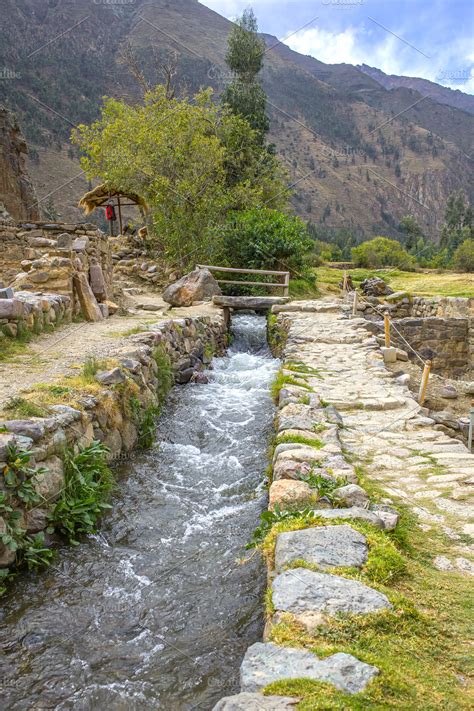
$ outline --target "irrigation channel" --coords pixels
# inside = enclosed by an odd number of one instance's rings
[[[260,316],[244,314],[233,317],[233,340],[227,356],[214,359],[213,368],[206,373],[210,382],[174,388],[159,422],[157,445],[122,465],[111,512],[104,520],[100,532],[77,547],[62,546],[51,568],[39,575],[21,575],[1,604],[2,708],[16,710],[35,709],[131,711],[136,709],[209,710],[220,697],[238,691],[239,664],[248,645],[261,639],[263,622],[262,601],[266,579],[263,563],[256,557],[243,565],[238,559],[249,553],[243,549],[267,503],[263,479],[274,411],[268,388],[279,363],[270,355],[266,342],[266,320]]]

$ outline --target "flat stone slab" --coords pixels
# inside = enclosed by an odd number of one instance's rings
[[[259,693],[250,693],[244,692],[239,694],[223,698],[213,707],[213,711],[293,711],[299,699],[293,697],[271,696],[264,696]]]
[[[272,589],[272,597],[274,606],[277,611],[289,612],[295,614],[307,612],[314,612],[329,615],[341,613],[361,614],[374,612],[392,607],[385,595],[357,581],[332,574],[315,572],[305,568],[294,568],[286,571],[277,576],[273,582]]]
[[[222,307],[229,307],[235,309],[264,310],[270,310],[273,305],[286,303],[290,300],[289,297],[262,297],[240,296],[222,296],[214,296],[212,300],[214,305]]]
[[[317,527],[278,534],[275,553],[275,567],[277,571],[281,571],[285,565],[297,560],[302,560],[326,568],[344,566],[361,568],[367,560],[368,550],[366,538],[360,533],[347,524],[331,526]]]
[[[278,646],[272,643],[254,643],[246,652],[240,671],[242,691],[254,692],[275,681],[286,679],[307,678],[333,684],[337,689],[353,694],[362,691],[375,675],[379,674],[377,668],[362,662],[353,656],[345,653],[338,653],[320,660],[315,654],[304,650]]]
[[[384,522],[380,516],[373,511],[358,507],[351,507],[347,508],[330,509],[318,510],[314,510],[317,515],[327,519],[356,520],[366,521],[380,529],[384,529]]]

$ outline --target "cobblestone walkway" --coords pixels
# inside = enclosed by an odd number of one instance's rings
[[[310,377],[308,381],[328,404],[334,405],[342,414],[344,426],[340,434],[343,448],[365,467],[370,478],[380,482],[389,497],[400,500],[410,506],[425,529],[440,527],[452,541],[451,555],[438,558],[434,563],[442,570],[458,569],[474,575],[473,550],[468,541],[474,534],[474,508],[472,495],[474,482],[474,457],[462,443],[445,435],[414,399],[407,386],[402,384],[385,368],[379,346],[365,328],[363,319],[350,319],[342,316],[340,302],[319,301],[304,306],[314,311],[293,312],[286,314],[291,321],[287,354],[319,370],[322,378]]]

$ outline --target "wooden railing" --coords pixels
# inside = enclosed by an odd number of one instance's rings
[[[274,288],[279,288],[283,290],[283,296],[289,296],[289,286],[290,272],[268,270],[248,269],[241,269],[198,264],[198,268],[205,268],[210,271],[232,273],[263,275],[269,275],[283,277],[283,282],[242,281],[223,279],[217,279],[217,283],[228,284],[233,284],[247,286],[257,286]]]

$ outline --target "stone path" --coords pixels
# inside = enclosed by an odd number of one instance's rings
[[[464,543],[462,534],[474,534],[473,486],[474,482],[474,457],[462,443],[449,437],[437,429],[436,424],[417,403],[407,387],[385,368],[379,346],[366,330],[362,319],[348,319],[341,316],[340,305],[325,302],[320,310],[310,313],[292,312],[287,356],[299,359],[321,371],[322,379],[309,377],[308,383],[316,388],[322,399],[339,410],[343,417],[344,427],[340,436],[345,449],[364,459],[370,477],[380,482],[389,496],[398,497],[411,506],[425,527],[439,527],[452,539],[452,552],[447,561],[440,561],[444,569],[474,570],[473,549]]]
[[[127,345],[125,337],[121,335],[135,328],[176,318],[201,316],[216,313],[216,308],[209,304],[204,304],[184,309],[176,308],[170,309],[158,294],[148,293],[130,299],[130,306],[127,315],[121,316],[117,314],[104,321],[72,323],[61,327],[51,333],[35,338],[28,346],[28,353],[5,362],[0,362],[0,409],[7,400],[38,383],[52,382],[64,375],[75,374],[74,366],[81,365],[87,357],[105,358],[118,348]]]

